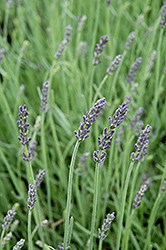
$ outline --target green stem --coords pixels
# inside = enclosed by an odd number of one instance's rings
[[[96,163],[95,172],[94,187],[94,191],[93,206],[92,218],[91,223],[91,228],[90,241],[90,245],[89,250],[92,250],[93,248],[93,239],[95,227],[96,216],[97,206],[98,191],[99,181],[99,171],[100,163]]]
[[[121,237],[122,231],[122,225],[124,214],[125,205],[127,193],[127,190],[129,185],[131,173],[133,168],[134,162],[131,162],[129,167],[125,183],[123,192],[121,201],[121,205],[119,213],[118,227],[117,240],[116,246],[116,250],[119,250]]]
[[[132,177],[132,182],[131,186],[129,199],[127,211],[126,220],[126,227],[125,231],[124,244],[125,248],[123,249],[127,250],[128,245],[129,233],[130,226],[131,226],[130,220],[129,216],[130,218],[130,213],[132,204],[133,194],[136,181],[136,180],[138,173],[140,165],[140,161],[137,165],[136,170],[134,172],[133,179]]]
[[[108,77],[108,75],[105,75],[105,76],[101,82],[98,88],[97,89],[96,93],[94,97],[94,102],[95,102],[97,98],[100,91]]]
[[[132,209],[132,212],[126,223],[125,235],[124,238],[125,240],[124,245],[124,249],[127,250],[128,248],[128,244],[129,234],[132,222],[133,217],[135,210],[136,209]],[[129,205],[130,207],[130,202]]]
[[[72,191],[73,177],[74,168],[77,152],[80,144],[81,143],[77,141],[75,145],[74,150],[72,156],[69,172],[68,188],[67,197],[66,213],[65,224],[64,241],[64,250],[68,249],[66,248],[68,237],[69,221],[70,216],[71,202]]]
[[[3,229],[1,234],[0,245],[0,250],[2,250],[3,246],[2,247],[3,236],[4,238],[5,229]]]
[[[31,229],[31,216],[32,214],[30,210],[29,209],[28,216],[28,250],[33,250],[32,240]]]
[[[99,242],[99,246],[98,250],[102,250],[102,246],[103,240],[100,240]]]

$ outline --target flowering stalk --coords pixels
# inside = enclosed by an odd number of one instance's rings
[[[26,239],[21,239],[21,240],[17,242],[15,246],[14,245],[13,250],[19,250],[24,246],[25,240]]]
[[[76,142],[72,156],[69,172],[68,189],[67,197],[66,214],[65,225],[64,240],[64,244],[65,250],[68,248],[66,248],[68,239],[69,222],[71,205],[72,186],[73,180],[73,176],[75,161],[77,153],[80,143],[81,142],[85,140],[89,137],[90,129],[92,125],[96,120],[100,113],[103,109],[105,104],[105,98],[101,98],[103,99],[98,100],[89,111],[86,112],[86,115],[83,116],[83,122],[80,122],[80,125],[78,131],[74,131],[77,142]]]
[[[135,37],[135,33],[133,30],[128,36],[127,40],[125,44],[125,47],[128,51],[130,48],[131,44],[132,44]]]
[[[96,44],[96,46],[94,54],[93,64],[94,66],[99,64],[101,63],[101,59],[100,61],[99,59],[102,53],[104,48],[106,47],[105,45],[109,40],[109,39],[108,35],[105,35],[101,37],[100,40],[99,44]]]
[[[133,64],[131,68],[128,73],[127,80],[129,82],[131,82],[135,80],[136,73],[134,72],[138,71],[139,67],[142,62],[142,58],[140,57],[139,56]]]

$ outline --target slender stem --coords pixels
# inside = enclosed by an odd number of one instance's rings
[[[90,241],[90,245],[89,250],[92,250],[93,248],[93,239],[95,227],[96,216],[97,206],[98,191],[99,181],[99,171],[100,163],[96,163],[95,172],[94,187],[94,191],[93,206],[92,218],[91,223],[91,228]]]
[[[130,179],[131,173],[133,168],[134,162],[131,162],[129,167],[125,183],[123,192],[121,201],[121,205],[119,214],[118,229],[117,237],[116,250],[119,250],[121,237],[122,231],[122,225],[124,214],[125,204],[127,193],[127,191]]]
[[[94,102],[95,102],[97,98],[100,91],[108,77],[108,75],[105,75],[98,88],[97,89],[96,93],[94,97]]]
[[[126,222],[125,225],[126,223],[125,233],[124,242],[125,250],[127,250],[128,244],[129,234],[129,230],[131,225],[129,217],[130,217],[130,213],[132,204],[133,194],[136,181],[136,180],[138,173],[140,165],[140,162],[138,162],[136,169],[134,172],[133,179],[132,177],[132,182],[130,192],[129,200],[128,205],[126,218]]]
[[[28,250],[33,250],[32,240],[31,229],[31,216],[32,214],[30,210],[29,209],[28,216]]]
[[[3,229],[1,234],[0,245],[0,250],[2,250],[3,246],[2,248],[2,243],[5,231],[5,229]]]
[[[68,249],[66,248],[68,237],[69,222],[70,214],[71,203],[72,189],[73,180],[73,176],[75,161],[77,153],[80,143],[80,142],[77,141],[75,145],[74,150],[72,156],[69,172],[68,188],[67,197],[66,213],[65,224],[64,241],[64,250]]]
[[[99,242],[99,246],[98,250],[102,250],[102,246],[103,240],[100,240]]]
[[[135,210],[136,209],[132,209],[132,210],[131,214],[126,223],[126,229],[124,238],[125,238],[124,246],[124,250],[127,250],[128,248],[128,244],[129,234],[132,222],[133,217]]]

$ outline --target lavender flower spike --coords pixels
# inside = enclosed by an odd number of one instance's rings
[[[150,135],[150,132],[152,128],[150,125],[147,125],[144,130],[142,130],[140,137],[138,139],[136,144],[135,145],[136,150],[135,154],[133,151],[131,154],[131,159],[134,161],[144,161],[144,159],[147,154],[147,150],[149,146],[148,145],[149,141],[148,139]]]
[[[131,119],[131,124],[129,126],[130,128],[134,128],[135,132],[135,135],[138,136],[138,135],[142,129],[143,125],[144,127],[144,123],[141,119],[140,121],[140,118],[144,109],[142,108],[144,107],[140,107],[140,109],[139,107],[135,114],[135,118],[134,116],[132,120]]]
[[[131,100],[131,97],[126,97],[126,98],[125,102],[121,105],[119,107],[115,112],[113,118],[109,117],[109,130],[108,128],[104,128],[102,138],[98,137],[98,142],[99,150],[95,151],[94,150],[93,157],[94,161],[97,162],[102,162],[105,160],[106,154],[103,150],[109,149],[111,144],[112,138],[116,128],[122,123],[127,114],[129,110],[128,107]]]
[[[105,102],[105,98],[101,98],[103,99],[99,99],[90,110],[85,113],[87,114],[83,116],[83,122],[81,123],[80,124],[78,131],[74,131],[76,138],[79,142],[83,141],[87,138],[89,137],[90,129],[90,128],[95,121],[99,114],[102,109],[104,109]]]
[[[14,217],[16,214],[15,210],[14,209],[13,207],[12,209],[8,211],[6,216],[4,218],[4,222],[6,223],[2,224],[2,229],[4,229],[8,227],[11,223],[12,222]]]
[[[134,72],[138,71],[139,67],[142,62],[142,58],[140,57],[138,57],[132,66],[128,73],[127,80],[129,82],[131,82],[135,80],[136,73]]]
[[[72,32],[72,28],[73,29],[71,25],[68,25],[66,28],[65,36],[62,42],[54,56],[56,59],[59,59],[61,54],[62,54],[65,48],[69,42],[70,41],[70,37]]]
[[[42,183],[43,179],[43,178],[46,174],[45,170],[46,171],[45,169],[42,170],[40,169],[38,174],[36,176],[35,185],[37,190],[39,188],[41,183]]]
[[[107,219],[104,219],[104,222],[102,226],[102,231],[100,228],[99,230],[99,234],[98,236],[100,240],[102,240],[106,237],[106,233],[109,229],[113,220],[115,219],[115,213],[114,211],[111,215],[110,212],[107,216]]]
[[[164,30],[166,26],[166,1],[165,1],[160,10],[161,19],[160,24],[160,25]]]
[[[105,45],[109,40],[109,39],[108,35],[105,35],[100,38],[100,43],[98,44],[96,44],[96,46],[94,54],[93,64],[94,66],[101,63],[101,59],[100,61],[99,59],[102,53],[104,48],[106,47]]]
[[[32,211],[35,205],[36,201],[36,187],[34,185],[30,184],[29,185],[28,198],[27,202],[27,206],[30,211]]]
[[[12,232],[10,232],[2,239],[2,243],[0,244],[4,245],[7,244],[8,240],[9,242],[10,240],[11,239],[13,235]]]
[[[65,249],[64,248],[64,243],[60,244],[63,246],[58,245],[58,249],[61,250],[62,250],[68,249],[66,250],[70,249],[70,245],[69,247],[68,242],[67,240],[67,244]]]
[[[123,55],[118,55],[118,57],[117,55],[113,61],[112,61],[111,65],[107,68],[106,73],[110,75],[113,75],[113,73],[117,68],[120,62],[121,62],[122,56]]]
[[[161,193],[164,193],[166,190],[166,180],[164,180],[164,183],[161,187]]]
[[[141,204],[142,199],[144,196],[145,191],[148,189],[147,185],[145,184],[146,185],[142,185],[139,191],[138,191],[136,196],[134,200],[133,201],[133,206],[134,208],[138,208]]]
[[[47,98],[48,100],[48,91],[49,85],[47,80],[43,85],[42,92],[41,105],[40,103],[41,110],[43,113],[46,109],[46,112],[48,108],[47,104],[48,104]]]
[[[29,123],[27,123],[27,121],[29,113],[27,110],[26,105],[22,106],[20,106],[19,109],[20,113],[19,114],[20,119],[21,120],[17,121],[17,123],[20,129],[20,137],[18,137],[18,138],[21,143],[21,144],[25,146],[27,144],[31,141],[31,138],[28,137],[28,134],[29,130],[28,132]]]
[[[19,250],[24,246],[25,240],[26,239],[21,239],[21,240],[17,242],[15,246],[14,245],[13,250]]]
[[[126,49],[129,50],[132,43],[135,37],[135,33],[133,30],[128,36],[127,40],[125,44]]]

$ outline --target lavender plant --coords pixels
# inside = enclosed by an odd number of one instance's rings
[[[98,236],[100,240],[104,240],[106,237],[106,233],[109,229],[113,220],[115,219],[115,212],[111,213],[110,215],[110,213],[108,214],[106,220],[105,218],[102,226],[102,229],[99,229],[99,234]]]
[[[133,31],[128,35],[127,40],[125,43],[125,47],[128,51],[130,49],[131,43],[132,45],[134,38],[135,40],[135,32]]]
[[[138,71],[139,67],[142,62],[142,58],[140,57],[138,57],[132,66],[128,73],[127,80],[129,82],[131,82],[135,80],[136,73],[134,72]]]
[[[101,37],[100,40],[99,44],[96,44],[94,55],[93,64],[94,66],[99,64],[101,63],[101,59],[100,61],[99,59],[102,53],[104,48],[106,47],[105,45],[109,40],[109,39],[108,35],[105,35]]]
[[[41,106],[41,111],[43,112],[48,110],[48,92],[49,84],[47,80],[44,84],[43,82],[42,94],[40,108]]]
[[[160,25],[164,30],[166,26],[166,1],[165,1],[162,6],[160,10],[160,14],[161,18]]]
[[[65,48],[68,44],[69,43],[72,32],[72,28],[73,29],[71,25],[68,25],[66,28],[65,36],[61,44],[62,45],[59,45],[58,49],[55,54],[55,56],[54,54],[55,59],[59,59]]]
[[[117,68],[120,62],[121,62],[122,56],[123,55],[119,55],[115,57],[115,58],[109,67],[107,68],[106,73],[110,75],[113,75],[113,73]]]
[[[140,120],[140,118],[144,109],[143,107],[140,107],[136,112],[134,117],[132,118],[131,123],[129,126],[129,127],[134,129],[136,137],[137,135],[138,137],[138,135],[142,129],[142,128],[144,124],[142,120]]]
[[[144,197],[145,193],[146,192],[148,188],[147,185],[142,185],[140,189],[137,193],[137,194],[134,200],[133,201],[133,206],[135,209],[139,207],[141,204],[142,198]]]
[[[24,246],[25,240],[26,239],[21,239],[21,240],[17,242],[15,246],[14,245],[13,250],[19,250]]]

